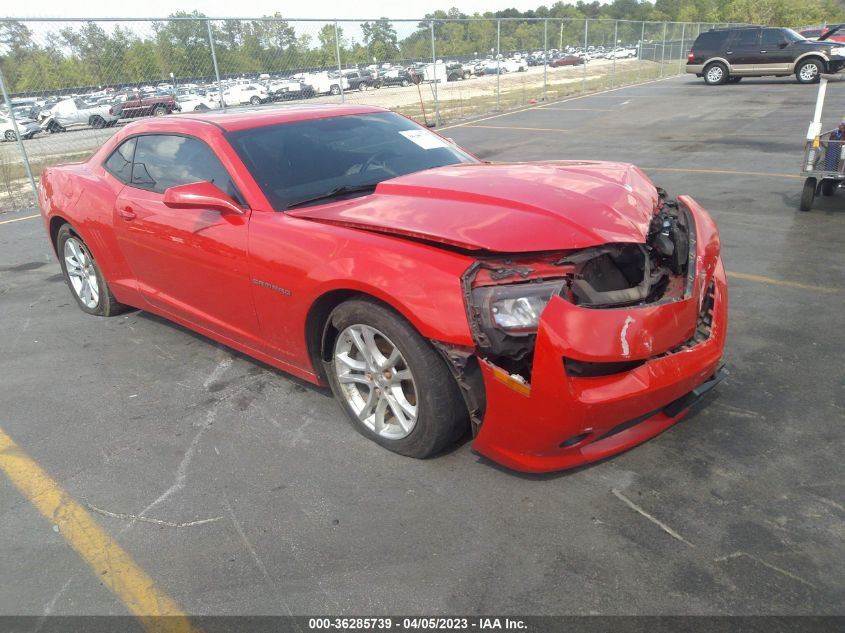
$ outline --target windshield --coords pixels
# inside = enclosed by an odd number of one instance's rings
[[[794,42],[806,40],[806,38],[793,30],[792,29],[784,28],[782,32],[786,39],[791,42]]]
[[[461,163],[474,163],[478,161],[430,131],[395,113],[385,112],[370,114],[337,116],[254,128],[228,133],[228,139],[255,179],[275,210],[284,211],[293,205],[326,202],[325,196],[346,196],[367,194],[367,187],[397,176],[442,166]]]

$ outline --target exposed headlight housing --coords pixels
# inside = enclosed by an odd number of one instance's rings
[[[557,280],[477,287],[472,292],[472,299],[484,330],[499,330],[511,336],[526,336],[534,334],[537,330],[542,313],[553,296],[561,291],[564,279]]]

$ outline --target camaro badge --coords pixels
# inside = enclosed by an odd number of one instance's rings
[[[251,279],[252,283],[257,285],[263,287],[273,290],[288,296],[291,296],[291,291],[287,289],[281,287],[261,280],[255,279]]]

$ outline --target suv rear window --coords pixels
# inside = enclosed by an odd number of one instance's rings
[[[728,36],[729,31],[709,31],[699,35],[692,46],[693,50],[717,50],[723,48]]]

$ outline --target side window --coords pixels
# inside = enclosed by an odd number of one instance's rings
[[[162,194],[169,187],[198,182],[208,181],[214,184],[241,205],[243,200],[227,172],[216,156],[206,144],[193,138],[171,135],[150,135],[139,137],[134,156],[134,163],[130,185]]]
[[[735,35],[731,46],[740,47],[753,47],[759,45],[760,29],[745,29],[738,31]]]
[[[132,138],[125,141],[113,151],[104,164],[104,168],[116,178],[125,184],[131,179],[133,155],[135,150],[136,139]]]
[[[774,48],[787,41],[782,32],[778,29],[765,29],[762,34],[762,47]]]

